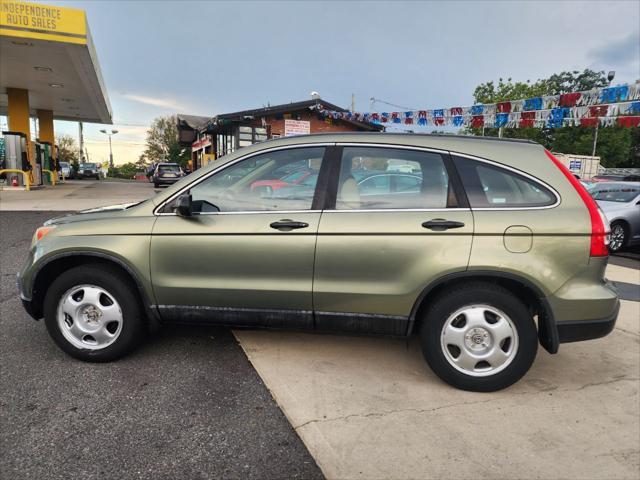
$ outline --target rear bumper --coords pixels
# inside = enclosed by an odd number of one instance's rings
[[[180,180],[183,177],[171,177],[167,178],[157,177],[153,179],[154,183],[165,185],[168,185],[173,184]]]
[[[595,339],[603,337],[607,335],[614,329],[621,303],[617,300],[613,313],[609,316],[605,318],[597,319],[569,321],[557,322],[557,329],[560,343],[567,343]]]

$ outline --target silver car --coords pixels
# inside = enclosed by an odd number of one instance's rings
[[[625,247],[640,244],[640,182],[600,182],[590,185],[589,191],[605,214],[611,226],[611,238],[609,247],[612,252],[618,251]]]

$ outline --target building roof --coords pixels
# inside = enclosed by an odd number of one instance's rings
[[[261,117],[271,115],[275,115],[298,111],[313,109],[321,106],[326,109],[339,112],[344,112],[348,110],[321,99],[311,99],[308,100],[277,105],[248,110],[221,114],[209,119],[207,127],[213,126],[219,121],[225,120],[230,121],[241,121],[255,117]],[[366,122],[360,122],[352,120],[341,119],[341,121],[369,130],[378,131],[382,130],[384,127],[378,124]]]
[[[181,127],[181,126],[190,128],[194,130],[199,130],[205,126],[211,119],[211,117],[205,116],[199,116],[183,114],[177,114],[177,118],[178,126]]]

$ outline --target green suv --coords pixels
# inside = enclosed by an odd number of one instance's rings
[[[560,343],[597,338],[612,332],[620,306],[616,292],[603,277],[607,261],[608,224],[591,197],[565,167],[538,143],[450,136],[383,134],[332,134],[279,139],[238,150],[189,175],[151,199],[138,204],[92,210],[51,220],[36,231],[24,269],[19,274],[20,295],[28,312],[36,319],[43,318],[53,339],[68,354],[87,361],[111,361],[131,351],[150,329],[164,323],[203,324],[405,336],[419,334],[427,362],[441,379],[464,390],[491,391],[504,388],[521,378],[533,363],[539,342],[548,352],[557,353]],[[297,183],[282,181],[298,171],[306,171],[305,181]]]

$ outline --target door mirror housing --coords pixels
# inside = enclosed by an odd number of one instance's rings
[[[189,194],[183,194],[178,197],[173,208],[174,211],[177,215],[185,217],[189,217],[193,215],[193,211],[192,196]]]

